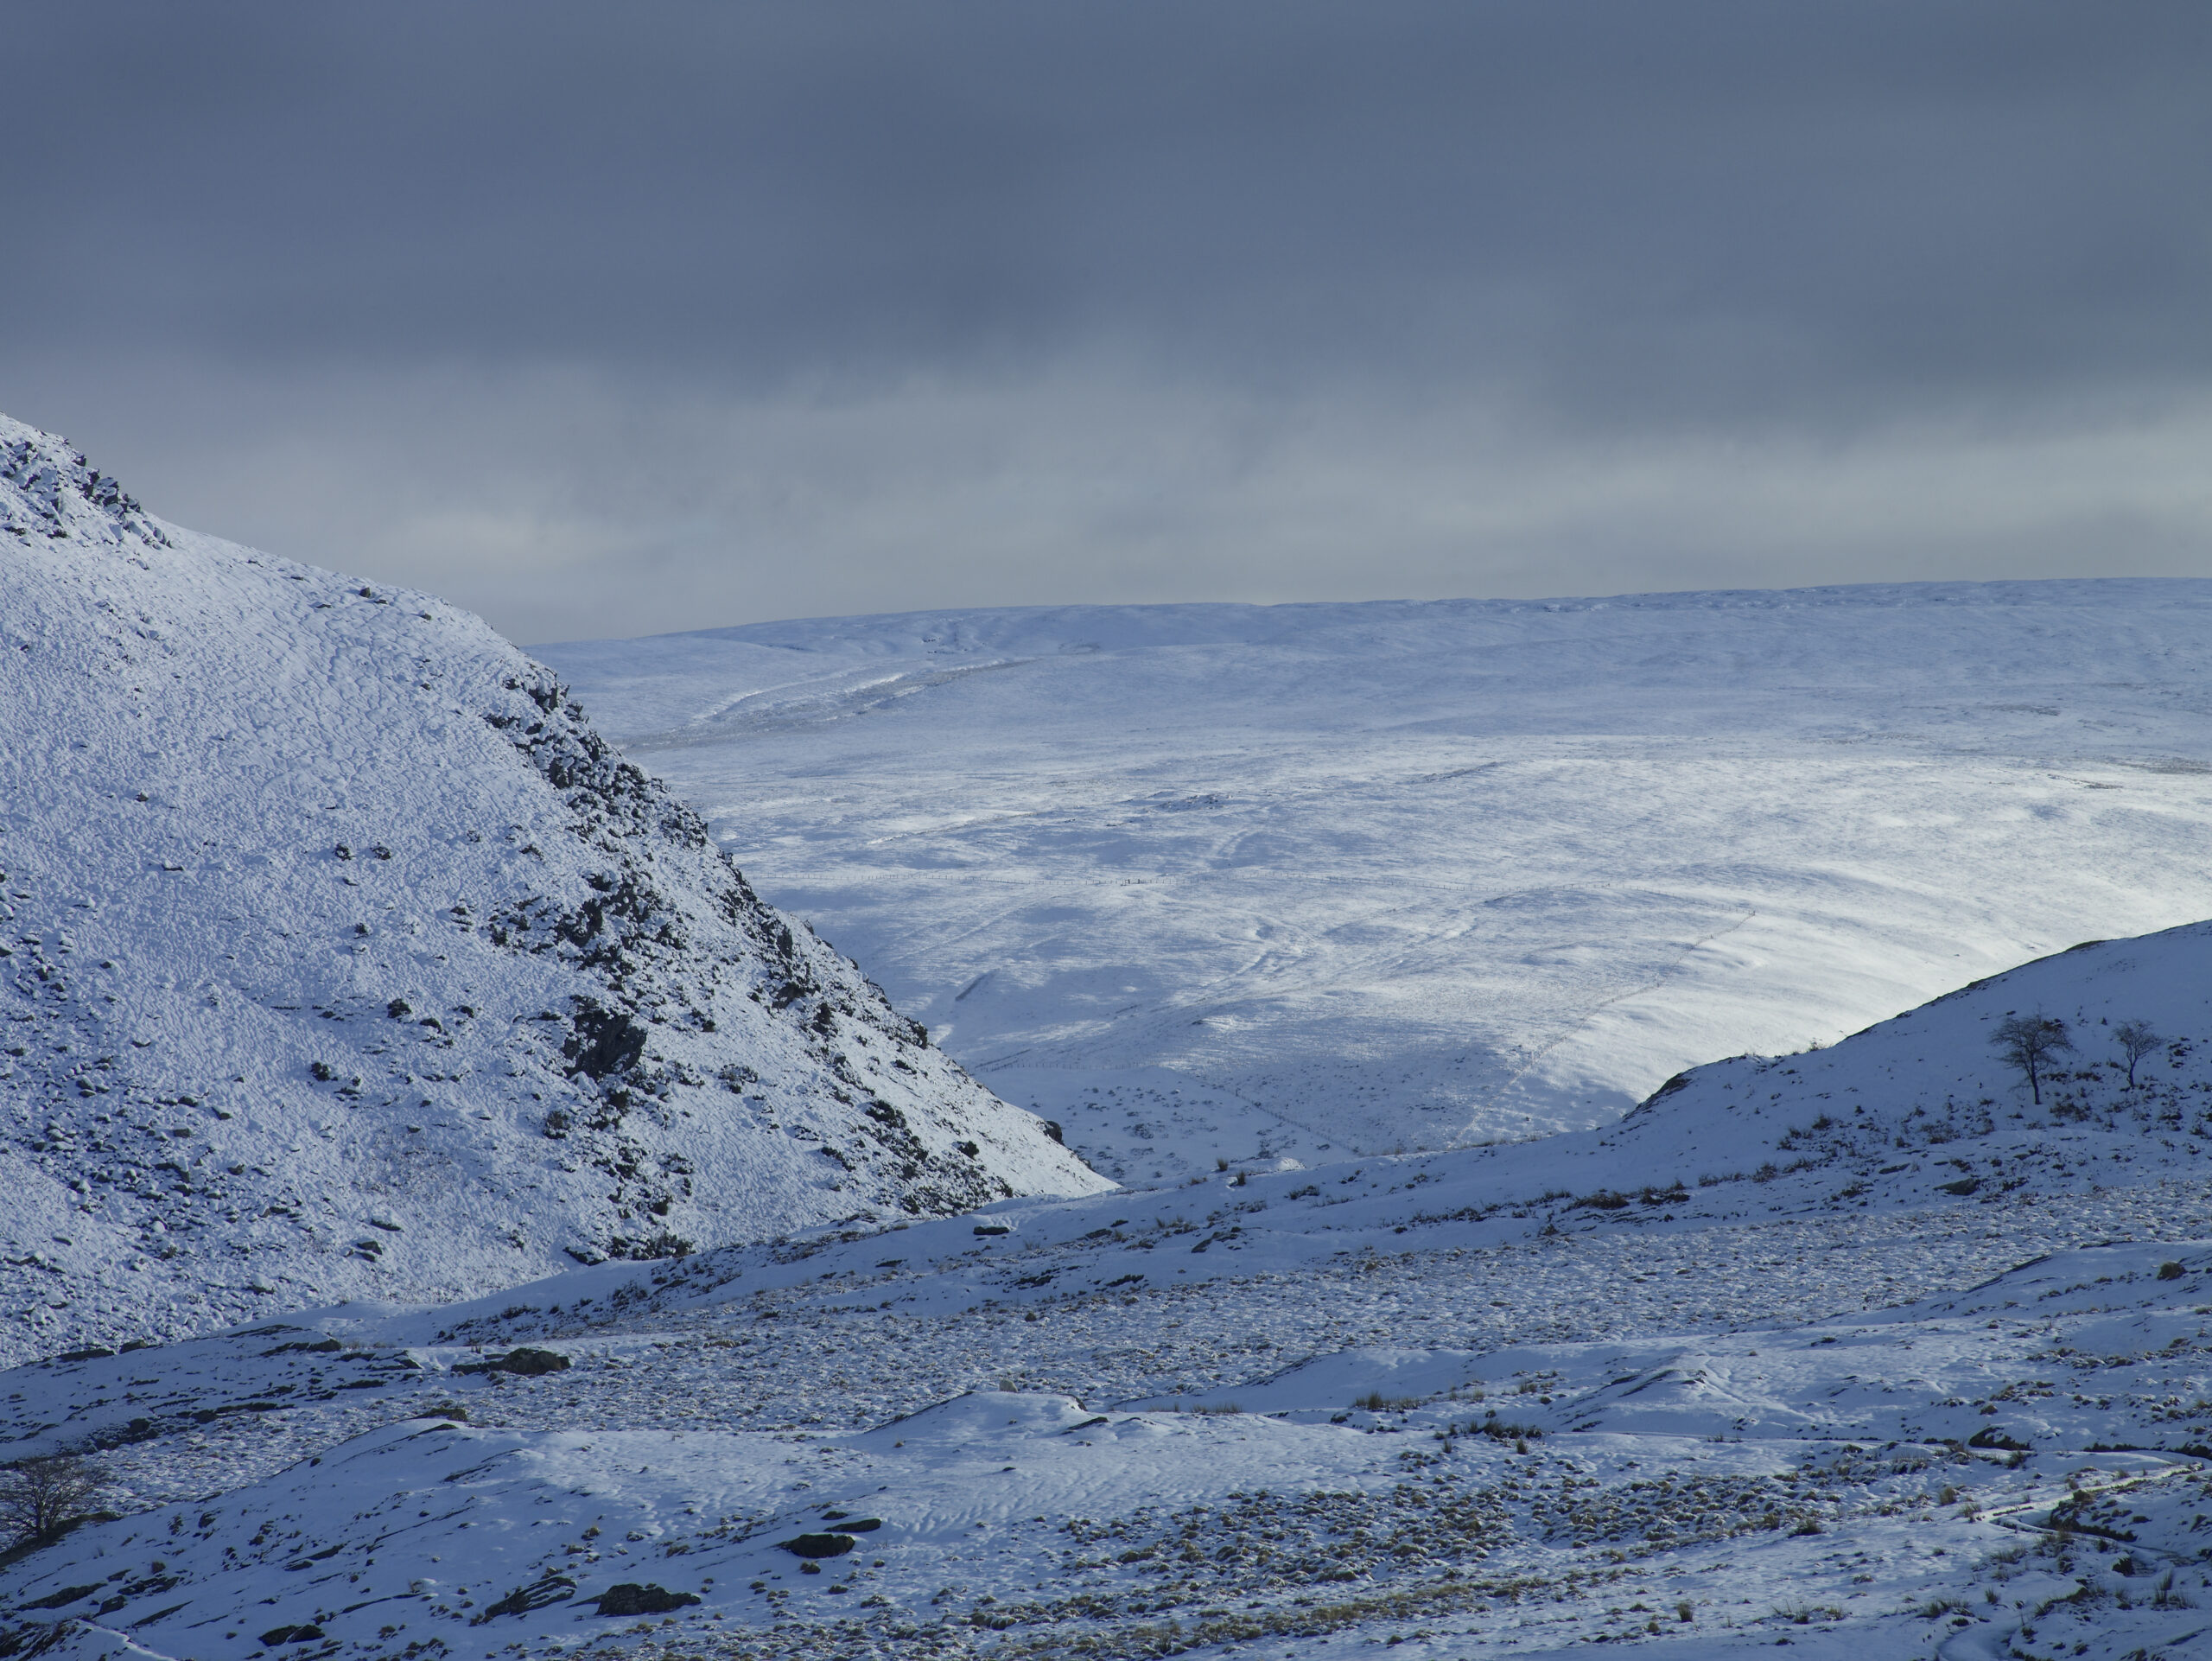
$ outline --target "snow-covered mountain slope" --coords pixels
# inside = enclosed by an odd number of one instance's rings
[[[1817,1053],[1703,1067],[1615,1126],[1520,1145],[1364,1160],[1323,1171],[1236,1168],[1173,1187],[998,1202],[984,1213],[577,1270],[459,1307],[334,1308],[162,1348],[51,1360],[0,1375],[0,1434],[10,1454],[99,1449],[120,1516],[0,1569],[0,1630],[85,1661],[118,1647],[203,1658],[333,1644],[365,1655],[413,1645],[791,1658],[880,1653],[1128,1657],[1257,1639],[1332,1661],[1385,1643],[1428,1657],[1562,1653],[1603,1639],[1664,1643],[1688,1661],[1789,1643],[1830,1657],[2196,1654],[2212,1632],[2212,925],[2066,952],[1975,985]],[[2008,1011],[2063,1019],[2076,1047],[2037,1104],[1988,1040]],[[2122,1018],[2164,1030],[2131,1087],[2102,1043]],[[624,1584],[690,1597],[638,1624],[601,1597]],[[851,1544],[810,1574],[781,1543],[841,1531]],[[509,1371],[518,1349],[562,1356],[559,1371]]]
[[[0,1210],[0,1357],[168,1334],[357,1295],[439,1300],[537,1277],[578,1257],[656,1256],[822,1224],[952,1212],[1013,1193],[1105,1188],[1032,1117],[979,1088],[842,957],[760,901],[690,811],[606,747],[551,676],[472,618],[424,595],[381,589],[160,524],[55,438],[0,422],[0,1113],[10,1190]]]
[[[1262,1150],[1309,1162],[1605,1123],[1689,1064],[1830,1041],[1970,980],[2088,939],[2136,934],[2212,915],[2212,583],[2113,580],[1639,596],[1610,601],[981,611],[832,620],[542,648],[618,738],[701,811],[775,901],[815,919],[994,1087],[1069,1124],[1071,1143],[1111,1175],[1169,1180]]]

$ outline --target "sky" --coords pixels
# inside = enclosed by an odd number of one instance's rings
[[[79,0],[10,12],[0,123],[0,410],[69,437],[169,520],[463,603],[523,643],[717,627],[766,619],[987,604],[1538,595],[1932,578],[2212,574],[2212,10],[2200,1],[1427,0],[864,0],[473,3]]]

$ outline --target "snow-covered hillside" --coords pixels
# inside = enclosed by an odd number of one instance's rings
[[[1109,1174],[1166,1181],[1262,1150],[1307,1161],[1605,1123],[1687,1065],[1833,1040],[1968,981],[2088,939],[2137,934],[2212,915],[2212,583],[2113,581],[1924,585],[1554,601],[979,611],[760,625],[703,633],[542,648],[621,741],[694,805],[777,902],[816,920],[994,1088],[1068,1123],[1071,1142]]]
[[[1538,1186],[1567,1189],[1586,1210],[1777,1208],[1819,1203],[1850,1207],[1968,1200],[1984,1208],[2066,1190],[2087,1192],[2151,1178],[2193,1179],[2212,1168],[2212,922],[2122,941],[2088,943],[1954,992],[1826,1049],[1780,1057],[1738,1057],[1680,1074],[1616,1127],[1475,1153],[1464,1167],[1470,1204],[1523,1201]],[[2063,1038],[2031,1083],[1996,1036],[2012,1016],[2056,1021]],[[2133,1067],[2118,1031],[2133,1025],[2144,1037]],[[1738,1186],[1753,1196],[1747,1203],[1718,1197]],[[1610,1196],[1621,1205],[1590,1205],[1591,1195]]]
[[[382,589],[162,525],[51,436],[0,421],[0,1114],[10,1191],[0,1211],[0,1358],[164,1335],[353,1295],[443,1299],[536,1277],[580,1257],[653,1257],[842,1220],[860,1225],[963,1209],[1014,1193],[1092,1193],[1105,1187],[1031,1117],[981,1090],[846,960],[759,900],[690,811],[607,748],[551,676],[472,618],[423,595]]]
[[[2184,1658],[2212,1644],[2212,925],[2038,961],[1814,1053],[1704,1067],[1615,1127],[1516,1146],[1366,1160],[1323,1170],[1231,1169],[1171,1188],[1000,1202],[984,1214],[582,1269],[455,1308],[328,1309],[165,1348],[49,1361],[0,1376],[0,1433],[16,1453],[100,1449],[119,1512],[0,1569],[0,1640],[82,1661],[119,1650],[168,1657],[597,1652],[820,1661],[856,1655],[1142,1658],[1212,1647],[1344,1661],[1385,1645],[1425,1658],[1575,1653],[1599,1641],[1659,1644],[1688,1661],[1775,1647],[1827,1656]],[[1989,1039],[2008,1012],[2064,1020],[2075,1044],[2037,1104]],[[2107,1040],[2123,1018],[2162,1029],[2130,1086]]]

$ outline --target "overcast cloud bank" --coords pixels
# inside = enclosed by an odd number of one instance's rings
[[[89,4],[10,26],[23,76],[1,114],[16,328],[0,344],[11,407],[92,447],[169,518],[448,595],[524,640],[931,604],[1581,592],[1943,576],[2196,573],[2212,542],[2212,505],[2198,476],[2212,399],[2211,247],[2191,210],[2212,182],[2212,16],[2186,4],[1775,7],[1691,1],[1649,5],[709,6],[308,9]]]

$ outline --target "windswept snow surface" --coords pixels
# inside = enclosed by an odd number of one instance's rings
[[[1599,1640],[1656,1643],[1691,1661],[1789,1645],[1814,1656],[2193,1658],[2212,1645],[2212,924],[2063,953],[1973,986],[1819,1053],[1700,1068],[1620,1124],[1516,1146],[1367,1159],[1319,1171],[1236,1168],[1169,1189],[1003,1201],[981,1214],[580,1270],[457,1308],[344,1307],[162,1348],[59,1359],[0,1374],[0,1433],[16,1453],[101,1449],[119,1512],[0,1569],[0,1634],[62,1658],[597,1654],[817,1661],[848,1657],[1142,1658],[1205,1649],[1340,1661],[1385,1646],[1429,1658],[1577,1653]],[[1999,1021],[2024,1011],[2066,1021],[2075,1045],[2033,1095],[1989,1041]],[[2110,1039],[2123,1017],[2163,1030],[2131,1085]],[[623,1585],[686,1598],[640,1620],[601,1600]],[[811,1575],[785,1542],[842,1536]],[[569,1365],[529,1375],[497,1365],[536,1350]]]
[[[1090,1193],[1110,1186],[951,1063],[848,961],[760,901],[691,811],[609,751],[546,671],[472,618],[427,596],[372,586],[162,525],[51,436],[0,419],[0,1117],[10,1191],[0,1208],[0,1359],[199,1329],[351,1295],[445,1299],[539,1276],[580,1257],[652,1256],[829,1222],[952,1212],[1014,1193]]]
[[[996,610],[826,620],[542,648],[622,744],[696,806],[771,897],[838,939],[978,1077],[1056,1119],[1097,1168],[1139,1184],[1262,1153],[1306,1161],[1591,1126],[1616,1117],[1686,1065],[1833,1040],[1966,982],[2088,939],[2136,934],[2212,914],[2212,583],[2112,580],[1652,595],[1603,601]]]

